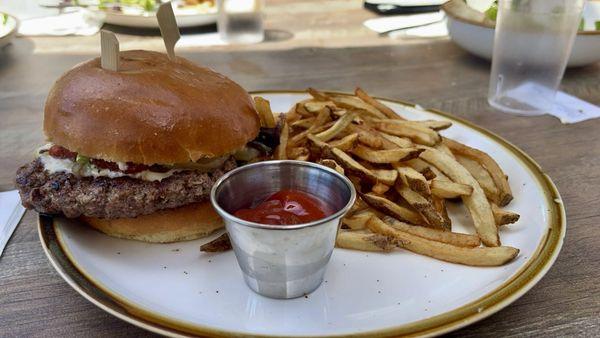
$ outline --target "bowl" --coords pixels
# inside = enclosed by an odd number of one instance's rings
[[[471,3],[467,4],[464,0],[450,0],[441,7],[446,14],[448,31],[451,39],[462,48],[471,53],[484,59],[491,60],[493,53],[494,30],[495,22],[486,17],[482,12],[474,8],[482,8]],[[584,8],[585,30],[577,33],[568,63],[568,67],[575,67],[587,65],[600,61],[600,31],[592,30],[595,21],[600,21],[600,1],[588,1]]]
[[[294,298],[305,295],[315,290],[321,283],[333,250],[337,233],[341,219],[355,202],[356,194],[353,185],[346,177],[329,168],[314,163],[299,161],[266,161],[243,166],[228,173],[217,181],[211,190],[211,201],[215,209],[224,220],[236,257],[246,283],[256,293],[273,298]],[[327,202],[334,211],[330,216],[309,223],[290,225],[270,225],[251,222],[236,217],[232,214],[238,210],[258,204],[273,194],[284,189],[294,189],[311,194]]]

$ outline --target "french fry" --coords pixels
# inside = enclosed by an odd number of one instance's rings
[[[433,179],[430,184],[431,192],[433,195],[442,198],[455,198],[463,196],[467,196],[472,195],[473,189],[470,185],[462,184],[444,180]]]
[[[387,215],[389,215],[401,220],[414,224],[425,224],[425,222],[419,213],[405,207],[399,205],[391,201],[384,197],[378,196],[371,193],[361,195],[362,199],[368,204],[375,209],[378,210]]]
[[[310,126],[312,127],[308,129],[295,135],[289,139],[288,147],[293,147],[301,145],[305,140],[306,142],[307,136],[311,133],[318,133],[332,126],[334,122],[330,122],[318,127]]]
[[[386,193],[390,188],[391,187],[382,183],[378,183],[374,185],[373,186],[371,189],[372,192],[378,195],[382,195]]]
[[[406,137],[410,139],[414,142],[425,145],[432,146],[441,141],[440,135],[435,131],[431,129],[424,127],[415,125],[392,123],[376,123],[375,126],[377,129],[385,133],[397,136]],[[404,122],[403,120],[398,122]]]
[[[436,131],[443,130],[448,128],[452,126],[452,123],[448,121],[430,120],[416,121],[412,121],[393,119],[379,119],[374,122],[387,123],[396,123],[405,125],[409,125],[425,127]]]
[[[384,104],[368,95],[363,89],[357,87],[355,91],[355,95],[366,103],[372,106],[385,115],[388,119],[399,119],[401,120],[404,119],[397,114],[391,109]]]
[[[427,181],[426,177],[411,167],[406,166],[402,166],[396,163],[392,165],[399,173],[399,177],[403,184],[407,186],[411,189],[420,194],[424,197],[428,199],[431,194],[429,183]]]
[[[398,176],[398,172],[394,170],[380,169],[370,169],[370,170],[377,178],[377,183],[381,182],[387,185],[394,185],[396,181]]]
[[[358,135],[357,133],[354,133],[347,135],[341,139],[332,141],[329,142],[329,145],[336,148],[340,149],[344,151],[350,151],[356,144],[358,140]]]
[[[446,206],[446,200],[442,198],[440,198],[436,196],[431,196],[431,200],[433,205],[436,210],[443,218],[445,222],[448,226],[447,226],[446,230],[452,230],[452,221],[449,216],[448,213]]]
[[[438,212],[430,201],[418,193],[412,190],[406,185],[396,185],[395,187],[400,196],[405,199],[408,203],[410,205],[422,215],[429,225],[437,228],[446,229],[450,229],[450,223]]]
[[[292,158],[294,159],[301,156],[306,155],[308,156],[309,152],[309,151],[307,148],[303,147],[296,147],[292,148],[288,148],[287,152],[287,156],[288,158]]]
[[[332,169],[343,175],[345,174],[344,169],[335,161],[331,159],[321,159],[319,163]]]
[[[232,246],[229,237],[227,233],[225,233],[220,236],[212,241],[204,244],[200,246],[200,252],[223,252],[231,250]]]
[[[481,164],[476,161],[461,155],[455,155],[456,160],[465,168],[467,169],[476,180],[484,191],[485,194],[489,200],[494,201],[498,201],[498,190],[491,177],[489,173]]]
[[[351,125],[347,128],[353,133],[358,133],[358,141],[363,144],[375,149],[381,149],[383,146],[383,140],[381,139],[376,131],[369,128],[365,128],[364,126],[355,125]]]
[[[427,180],[432,180],[438,176],[434,173],[434,172],[431,167],[425,167],[421,173]]]
[[[500,241],[498,232],[490,205],[482,189],[472,175],[454,159],[436,149],[429,148],[419,156],[442,171],[455,182],[472,186],[473,190],[472,194],[468,196],[461,196],[463,202],[468,209],[478,234],[485,245],[490,246],[500,246]]]
[[[320,140],[325,142],[333,138],[338,134],[342,132],[352,121],[356,115],[351,113],[352,114],[347,114],[338,119],[330,128],[326,130],[315,135]]]
[[[358,157],[366,161],[373,163],[387,163],[398,162],[418,157],[423,150],[415,148],[400,148],[385,150],[377,150],[371,149],[359,144],[352,149],[352,153]]]
[[[519,214],[506,210],[504,210],[499,207],[494,203],[491,203],[492,210],[496,224],[499,226],[515,223],[519,220],[520,216]]]
[[[310,86],[307,90],[308,93],[315,99],[319,101],[330,101],[329,95],[323,92],[321,92],[311,87]]]
[[[481,242],[478,236],[474,235],[465,234],[446,231],[420,226],[411,225],[389,216],[384,216],[383,221],[398,230],[417,236],[427,239],[460,247],[476,247],[480,246]]]
[[[455,158],[455,157],[451,150],[443,143],[439,143],[435,145],[434,148],[440,151],[453,158]]]
[[[311,157],[310,156],[309,154],[304,154],[300,155],[292,159],[299,161],[309,161],[307,160]]]
[[[369,116],[375,118],[386,118],[386,115],[385,115],[377,109],[371,105],[356,97],[349,96],[343,95],[334,95],[330,96],[332,101],[338,106],[346,109],[355,110],[359,112],[365,114],[362,116]]]
[[[449,262],[473,266],[498,266],[503,265],[513,260],[518,255],[519,250],[515,248],[507,246],[467,248],[461,247],[426,239],[395,229],[378,218],[372,217],[367,223],[368,228],[377,233],[396,238],[398,246],[413,252]]]
[[[275,128],[276,124],[273,114],[271,110],[269,101],[261,97],[257,96],[254,97],[255,107],[259,114],[262,122],[264,122],[264,127],[271,128]]]
[[[513,198],[512,193],[507,179],[505,174],[495,160],[485,152],[467,146],[459,142],[450,139],[444,138],[442,143],[450,148],[453,152],[461,154],[474,160],[481,164],[488,171],[498,190],[498,196],[495,202],[500,206],[506,206]]]
[[[397,246],[394,240],[386,236],[372,233],[363,233],[351,231],[340,231],[337,236],[336,241],[336,247],[342,248],[363,251],[384,252],[388,252],[392,250]]]
[[[289,127],[296,128],[307,129],[314,125],[315,119],[316,118],[312,117],[310,118],[306,118],[298,120],[295,121],[289,124],[291,126]]]
[[[381,132],[380,131],[380,136],[394,145],[403,148],[409,148],[414,146],[413,142],[409,139],[396,136]]]
[[[312,113],[317,114],[324,109],[328,109],[332,110],[335,108],[335,104],[331,101],[308,101],[304,103],[304,107],[308,112]]]
[[[282,160],[287,159],[287,150],[289,134],[289,128],[287,123],[285,123],[282,128],[280,135],[280,140],[279,144],[275,150],[275,158],[279,160]]]
[[[295,113],[301,116],[306,118],[309,117],[314,117],[314,114],[305,109],[304,103],[300,102],[296,104],[294,109]]]
[[[372,170],[368,169],[358,162],[345,152],[337,148],[327,149],[326,155],[332,157],[346,170],[360,176],[365,177],[375,184],[380,182],[392,186],[397,178],[397,172],[390,170]]]
[[[374,215],[372,212],[362,212],[351,216],[344,217],[342,220],[342,224],[343,224],[349,227],[350,229],[354,230],[367,229],[366,224],[369,219]]]

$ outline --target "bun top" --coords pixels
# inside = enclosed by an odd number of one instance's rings
[[[44,109],[44,131],[49,141],[86,156],[112,161],[152,164],[184,163],[229,154],[242,147],[258,135],[260,124],[252,99],[244,89],[226,77],[209,69],[198,66],[181,57],[172,62],[165,54],[149,51],[134,50],[120,52],[120,68],[118,72],[102,69],[99,57],[79,64],[58,79],[49,93]]]

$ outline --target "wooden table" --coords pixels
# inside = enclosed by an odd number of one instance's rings
[[[458,336],[539,335],[562,336],[600,336],[600,213],[600,119],[564,126],[555,118],[546,116],[533,118],[515,117],[493,111],[486,102],[489,64],[467,54],[446,40],[435,40],[426,44],[385,43],[379,46],[351,48],[304,48],[253,51],[245,50],[187,50],[184,55],[197,62],[211,67],[231,77],[249,90],[272,89],[302,89],[309,86],[325,89],[350,91],[358,84],[374,95],[412,101],[426,107],[442,109],[468,119],[501,135],[529,153],[554,180],[562,194],[567,210],[569,223],[564,247],[555,265],[538,285],[512,305],[489,318],[451,335]],[[36,213],[28,211],[0,259],[0,336],[137,336],[150,334],[105,313],[78,295],[55,273],[42,252],[36,229]],[[18,166],[32,160],[33,150],[45,140],[41,131],[43,103],[48,90],[58,76],[78,62],[96,56],[95,52],[33,52],[45,39],[19,39],[0,56],[0,190],[13,189],[14,174]],[[569,70],[563,83],[564,90],[600,106],[600,64],[584,68]],[[79,38],[63,38],[64,47],[77,43]]]

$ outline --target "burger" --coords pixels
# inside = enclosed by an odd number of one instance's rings
[[[172,61],[163,53],[135,50],[120,52],[120,68],[118,72],[102,69],[98,58],[79,64],[67,72],[55,82],[45,102],[43,127],[48,143],[39,149],[34,160],[18,169],[15,181],[24,206],[42,213],[80,219],[91,226],[111,236],[151,242],[170,242],[200,238],[222,227],[222,221],[210,205],[209,194],[212,186],[223,174],[244,162],[268,155],[277,138],[273,131],[261,131],[259,118],[252,99],[244,89],[227,77],[179,57]]]

